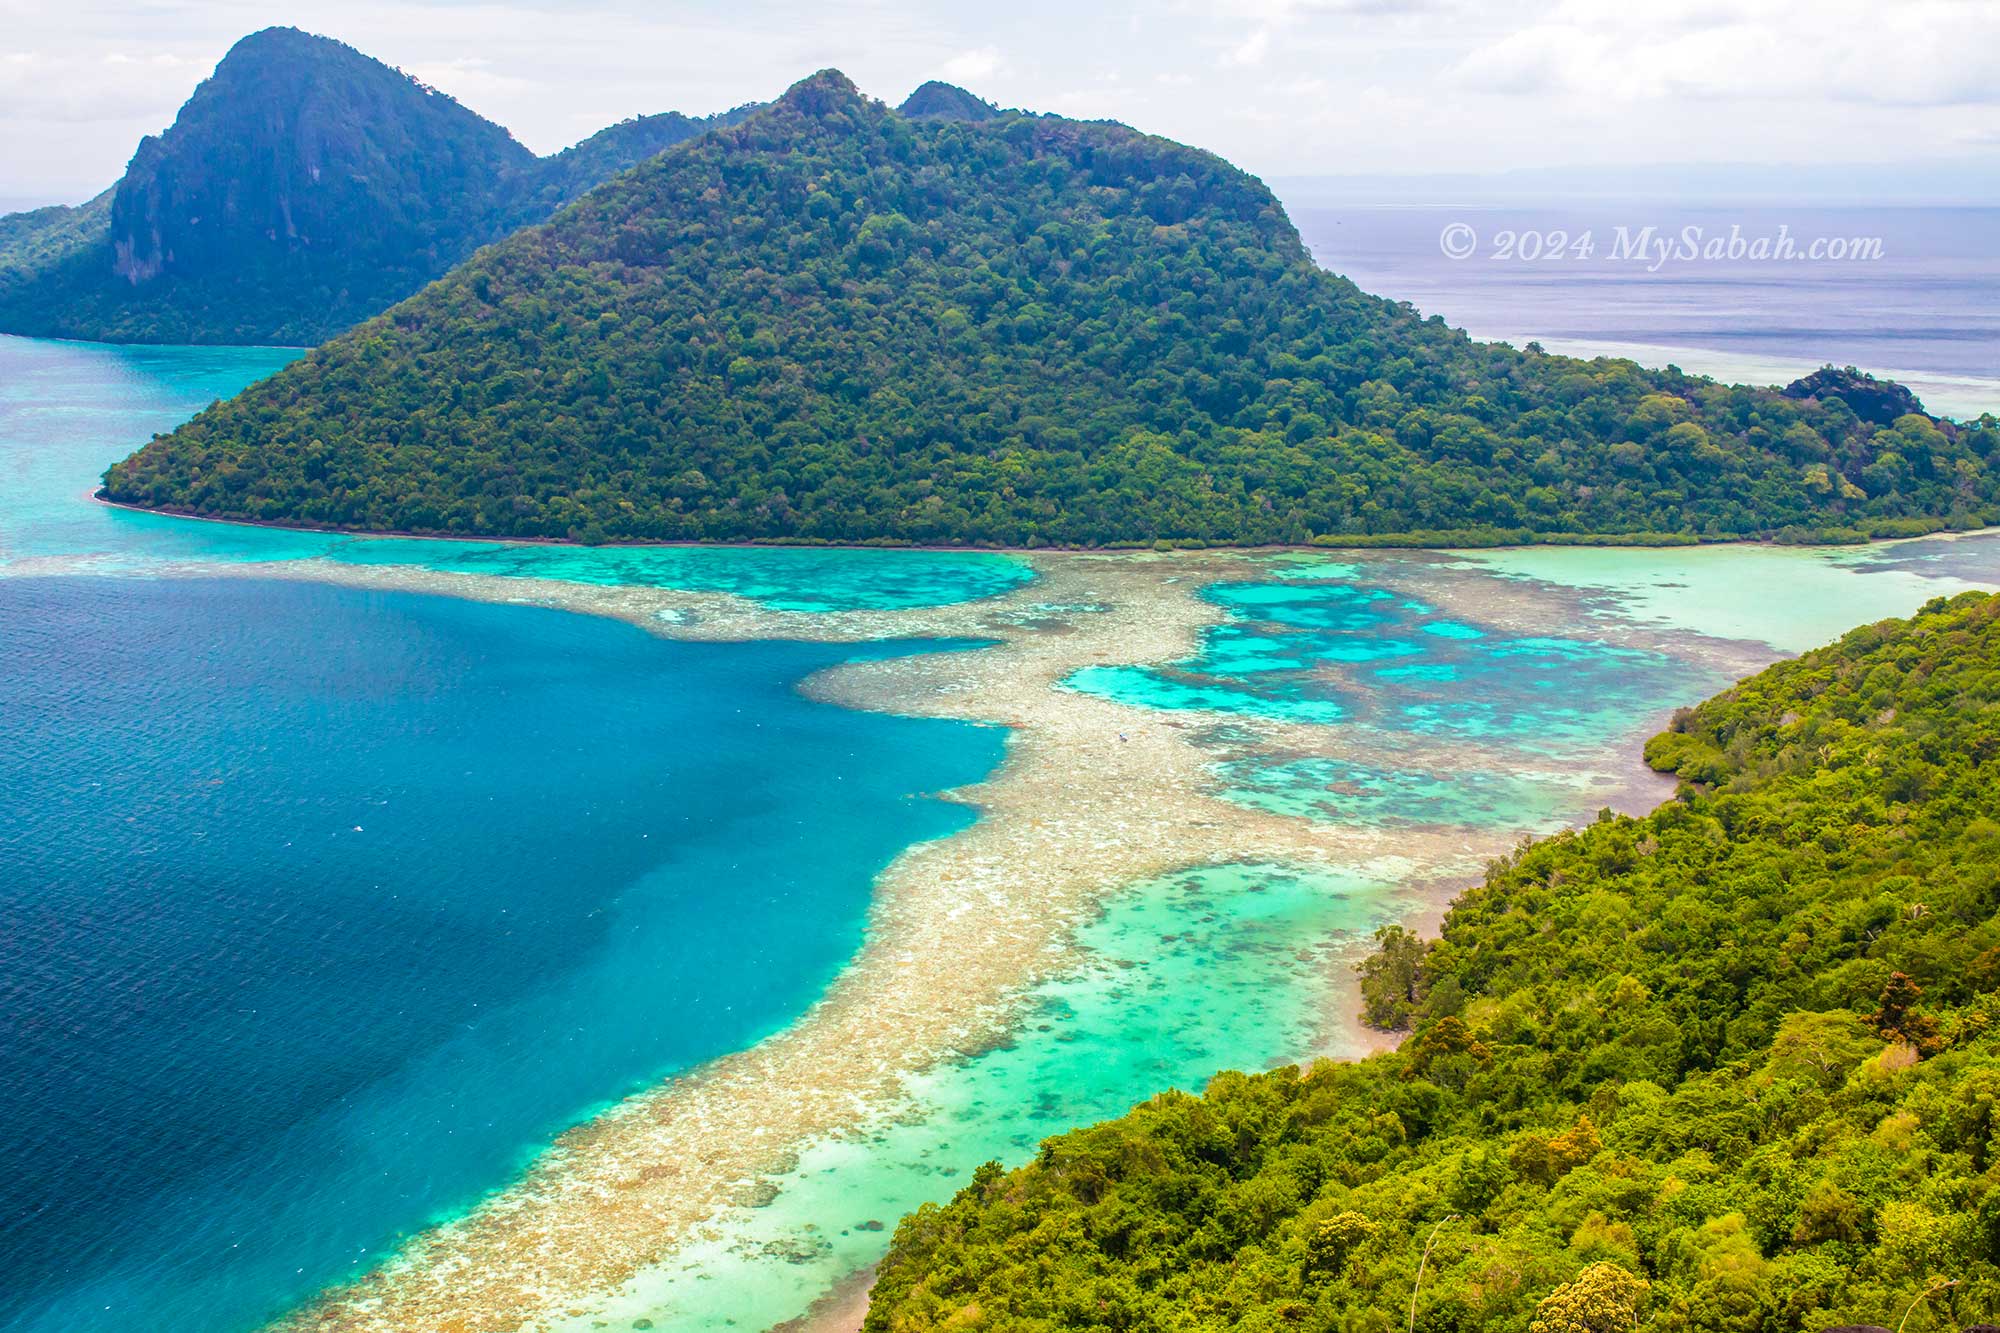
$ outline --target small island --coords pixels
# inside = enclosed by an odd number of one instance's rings
[[[1431,220],[1367,218],[1145,129],[1007,105],[1086,106],[982,49],[919,56],[897,105],[827,68],[714,114],[513,105],[525,136],[571,147],[541,155],[452,95],[339,41],[280,26],[245,36],[101,194],[0,219],[0,762],[0,943],[21,1042],[0,1045],[0,1081],[25,1093],[0,1149],[24,1221],[0,1257],[0,1327],[84,1333],[548,1333],[735,1328],[794,1333],[1971,1333],[2000,1308],[2000,436],[1985,269],[1957,249],[1964,218],[1910,220],[1889,281],[1764,270],[1622,277],[1559,245],[1529,275],[1440,278]],[[1249,81],[1314,6],[1292,6],[1171,87],[1176,103],[1219,68]],[[926,75],[988,69],[1005,103]],[[1685,318],[1704,282],[1742,298]]]
[[[1831,392],[1802,397],[1606,360],[1581,361],[1482,342],[1317,267],[1271,191],[1219,157],[1117,124],[994,111],[930,87],[901,115],[829,69],[797,83],[773,104],[637,164],[554,217],[476,254],[415,296],[150,444],[106,473],[103,494],[120,504],[214,518],[361,531],[603,542],[785,541],[1037,548],[1175,545],[1470,545],[1534,541],[1861,540],[2000,521],[1994,421],[1964,427],[1911,412],[1882,423]]]

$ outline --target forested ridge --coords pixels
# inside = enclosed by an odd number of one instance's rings
[[[1363,973],[1370,1006],[1414,1021],[1400,1050],[1352,1063],[1218,1075],[1201,1097],[1166,1092],[1117,1120],[1054,1137],[1020,1170],[984,1166],[956,1199],[904,1219],[874,1288],[869,1333],[933,1330],[1403,1330],[1431,1333],[1620,1333],[1628,1329],[1768,1333],[1870,1323],[1928,1333],[2000,1316],[2000,920],[2000,599],[1969,593],[1777,666],[1686,713],[1647,746],[1648,761],[1683,778],[1678,797],[1644,818],[1614,818],[1524,846],[1454,904],[1434,942],[1390,930]]]
[[[19,276],[36,271],[108,236],[113,190],[107,190],[86,202],[75,206],[53,205],[0,216],[0,288],[9,285]]]
[[[506,132],[449,97],[333,39],[281,27],[255,32],[235,44],[163,133],[142,139],[121,181],[88,204],[0,216],[0,332],[123,342],[308,344],[321,341],[405,298],[485,242],[537,221],[631,164],[745,113],[695,119],[674,113],[630,119],[548,158],[538,158]]]
[[[800,83],[773,106],[650,160],[594,190],[551,221],[485,249],[419,294],[111,468],[105,492],[120,502],[221,517],[363,529],[589,540],[882,541],[995,545],[1545,539],[1621,533],[1656,539],[1860,537],[2000,519],[1999,424],[1960,427],[1912,413],[1878,429],[1831,395],[1800,400],[1607,360],[1584,362],[1482,343],[1317,268],[1263,184],[1212,155],[1115,125],[998,112],[968,121],[964,103],[933,90],[909,118],[870,100],[830,70]]]

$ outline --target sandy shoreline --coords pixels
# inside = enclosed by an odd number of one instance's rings
[[[1392,861],[1410,867],[1422,926],[1516,834],[1447,826],[1381,829],[1262,812],[1216,796],[1215,752],[1200,742],[1218,717],[1140,708],[1057,687],[1076,668],[1101,664],[1164,664],[1188,657],[1224,611],[1198,592],[1219,579],[1269,577],[1266,562],[1236,553],[1036,555],[1037,580],[985,601],[911,611],[781,612],[730,595],[318,562],[196,567],[187,573],[282,577],[552,606],[623,619],[665,636],[689,639],[958,637],[994,641],[985,649],[846,664],[811,678],[810,693],[847,706],[1008,726],[1006,757],[989,780],[953,794],[982,815],[962,833],[907,849],[879,878],[862,948],[825,995],[788,1030],[627,1101],[563,1135],[522,1177],[457,1220],[419,1236],[382,1267],[282,1322],[287,1330],[467,1333],[590,1325],[592,1311],[795,1160],[802,1149],[894,1104],[911,1076],[1001,1039],[1026,991],[1072,964],[1070,939],[1115,893],[1156,876],[1212,863],[1257,862],[1336,870]],[[1370,580],[1413,590],[1447,610],[1480,592],[1477,619],[1525,631],[1576,627],[1576,600],[1455,571],[1448,559],[1371,560]],[[1250,748],[1366,759],[1337,728],[1229,717]],[[1603,804],[1644,809],[1664,793],[1626,757],[1602,781]],[[1330,1015],[1325,1049],[1354,1053],[1383,1042],[1353,1020],[1351,978],[1341,981],[1343,1012]],[[1501,763],[1498,750],[1436,740],[1418,758],[1443,770]],[[855,1306],[832,1301],[809,1327],[838,1328]],[[1745,645],[1707,645],[1733,662],[1754,655]]]
[[[1066,546],[1021,547],[896,541],[856,542],[809,539],[744,539],[735,541],[652,539],[586,543],[558,537],[484,535],[334,527],[281,521],[222,517],[128,503],[109,498],[99,486],[80,493],[77,498],[105,508],[163,518],[241,528],[358,540],[392,540],[595,551],[694,550],[785,550],[936,553],[964,555],[1043,556],[1078,555],[1118,557],[1161,553],[1142,542],[1119,546]],[[1368,541],[1350,547],[1328,544],[1201,545],[1175,549],[1179,553],[1227,557],[1293,553],[1332,557],[1413,552],[1449,554],[1460,551],[1525,549],[1515,544],[1455,547],[1431,543],[1432,533],[1370,534]],[[1682,534],[1585,534],[1548,534],[1549,540],[1528,543],[1527,547],[1590,548],[1606,545],[1632,549],[1782,545],[1771,536],[1683,539]],[[1841,546],[1872,546],[1944,536],[1970,536],[1997,530],[1989,528],[1943,529],[1918,537],[1876,538]],[[1651,535],[1656,541],[1634,540]]]
[[[859,1333],[866,1317],[876,1269],[871,1267],[852,1274],[828,1291],[801,1316],[773,1327],[768,1333]]]

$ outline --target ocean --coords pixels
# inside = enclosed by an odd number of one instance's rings
[[[906,844],[962,828],[971,812],[924,794],[980,779],[1000,757],[999,730],[846,711],[799,695],[798,680],[856,650],[799,643],[668,643],[616,622],[527,608],[273,581],[0,578],[0,1025],[0,1086],[8,1089],[0,1156],[0,1328],[193,1330],[248,1327],[498,1184],[565,1125],[617,1097],[779,1028],[813,1001],[857,945],[875,873]]]
[[[616,1098],[785,1025],[817,997],[857,945],[876,872],[907,845],[964,827],[971,811],[929,794],[981,779],[1000,759],[999,729],[856,712],[808,700],[796,685],[826,665],[920,647],[672,643],[621,623],[532,608],[255,578],[149,577],[163,558],[239,565],[364,547],[350,539],[162,519],[89,504],[89,483],[109,459],[291,357],[262,349],[120,349],[0,338],[0,702],[0,1328],[12,1333],[248,1329],[505,1182],[560,1130]],[[764,551],[684,567],[682,552],[639,570],[790,604],[868,605],[950,600],[1026,577],[1004,557]],[[436,561],[479,559],[480,545],[398,543]]]
[[[906,845],[965,827],[972,813],[931,793],[978,780],[1000,761],[1001,730],[838,710],[797,691],[813,671],[861,655],[963,646],[668,643],[622,623],[540,609],[244,576],[260,563],[303,560],[726,592],[799,613],[944,605],[1014,589],[1031,573],[1008,556],[908,552],[587,550],[367,539],[195,523],[90,504],[103,465],[296,354],[276,349],[112,348],[0,338],[0,964],[0,1331],[248,1330],[507,1183],[561,1130],[623,1095],[786,1025],[817,998],[859,942],[875,874]],[[904,1114],[868,1138],[815,1144],[771,1199],[619,1298],[622,1312],[671,1328],[753,1327],[786,1318],[877,1254],[897,1214],[948,1192],[985,1156],[1018,1162],[1041,1136],[1226,1066],[1263,1067],[1314,1047],[1354,941],[1405,910],[1395,864],[1333,876],[1231,864],[1133,886],[1078,932],[1081,965],[1034,987],[1013,1041],[922,1077]],[[1242,805],[1338,823],[1540,830],[1582,818],[1596,791],[1565,770],[1571,754],[1633,731],[1718,683],[1680,662],[1607,644],[1584,618],[1571,639],[1525,637],[1381,592],[1367,561],[1325,559],[1206,591],[1224,615],[1184,663],[1085,668],[1067,686],[1159,714],[1373,730],[1392,744],[1380,764],[1247,760],[1216,750],[1217,794]],[[1992,213],[1783,214],[1793,233],[1881,231],[1888,266],[1832,275],[1698,262],[1653,273],[1610,261],[1447,260],[1440,232],[1687,224],[1679,213],[1623,209],[1600,213],[1410,209],[1293,210],[1322,263],[1483,335],[1760,371],[1847,361],[1905,378],[1939,411],[1987,402],[1995,355]],[[1849,552],[1536,550],[1464,556],[1493,579],[1573,589],[1589,613],[1797,650],[1941,592],[2000,581],[2000,543],[1972,538]],[[1395,759],[1409,744],[1504,746],[1520,771],[1469,774]]]
[[[1290,212],[1317,261],[1372,293],[1407,301],[1478,338],[1541,342],[1551,353],[1620,355],[1729,380],[1782,384],[1823,364],[1850,365],[1909,383],[1932,411],[1970,419],[2000,404],[2000,207],[1727,207],[1620,201],[1564,204],[1552,207],[1297,203]],[[1812,241],[1878,242],[1881,257],[1841,260],[1810,258]],[[1771,242],[1772,258],[1728,257],[1732,227],[1747,251],[1760,237]],[[1637,245],[1648,229],[1671,248],[1668,259]],[[1787,237],[1804,259],[1776,258],[1778,243]],[[1695,258],[1680,258],[1688,236],[1696,237]],[[1725,250],[1718,258],[1704,255],[1718,239]],[[1631,254],[1620,258],[1620,228]]]

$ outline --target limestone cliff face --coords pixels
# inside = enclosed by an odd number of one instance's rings
[[[141,141],[112,207],[110,261],[117,276],[137,286],[167,275],[194,276],[216,268],[296,259],[338,281],[349,268],[361,280],[370,266],[427,267],[452,254],[483,219],[486,202],[503,176],[533,164],[533,156],[505,132],[455,102],[340,43],[291,29],[269,29],[242,39],[184,106],[172,129]]]
[[[537,159],[502,130],[442,94],[336,41],[275,27],[243,38],[194,92],[169,130],[141,140],[123,181],[86,205],[0,217],[0,333],[126,342],[316,343],[404,299],[482,245],[539,221],[621,171],[712,129],[741,122],[755,106],[697,119],[673,113],[629,119],[550,157]]]
[[[135,285],[152,279],[163,270],[168,251],[158,215],[163,193],[157,187],[162,142],[158,136],[143,137],[128,169],[126,180],[141,176],[154,180],[156,188],[127,190],[121,187],[114,190],[112,205],[112,247],[114,272]]]

